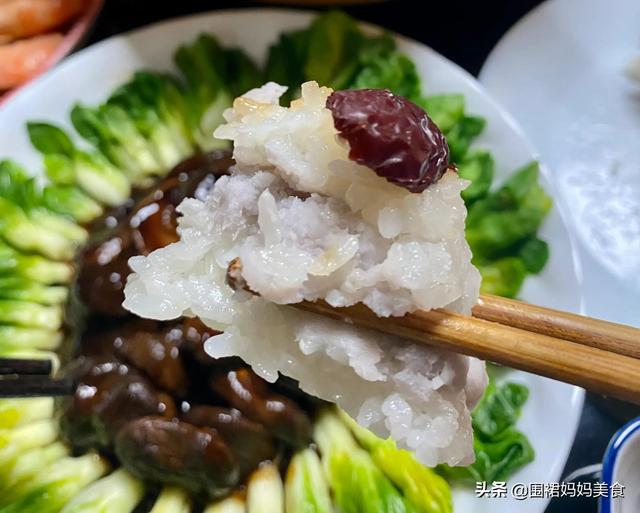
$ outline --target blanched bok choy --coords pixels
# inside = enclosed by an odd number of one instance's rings
[[[123,469],[119,469],[109,475],[93,483],[84,489],[62,508],[61,513],[130,513],[140,501],[144,494],[144,487],[142,483]],[[174,513],[180,513],[177,509]]]
[[[17,276],[28,279],[41,284],[68,284],[72,280],[73,274],[73,267],[69,264],[65,262],[57,262],[38,255],[23,254],[18,250],[0,241],[0,275],[5,276],[10,275]]]
[[[29,424],[35,421],[43,419],[49,419],[53,417],[54,409],[54,402],[53,398],[21,398],[19,399],[0,399],[0,429],[10,429],[19,426]]]
[[[286,512],[329,513],[333,512],[329,487],[325,477],[320,458],[313,449],[304,449],[293,456],[287,468],[285,486],[285,498]]]
[[[149,73],[137,73],[131,81],[118,88],[107,101],[107,105],[118,106],[128,114],[139,133],[143,136],[149,145],[155,158],[163,169],[168,171],[185,158],[192,155],[195,150],[187,132],[183,101],[179,91],[172,80]]]
[[[229,146],[227,142],[213,138],[213,132],[223,121],[222,113],[230,106],[233,99],[253,88],[260,86],[262,82],[262,73],[246,54],[238,49],[226,49],[221,47],[213,36],[203,33],[193,43],[180,46],[173,57],[185,80],[187,85],[186,90],[187,120],[195,142],[202,151],[208,151]]]
[[[358,445],[348,428],[333,411],[327,409],[316,422],[314,437],[322,454],[324,470],[337,508],[343,513],[402,513],[416,511],[413,507],[377,466],[367,451]]]
[[[342,513],[359,512],[387,512],[448,513],[452,511],[451,493],[446,481],[432,470],[419,463],[410,452],[398,449],[392,440],[382,440],[357,424],[344,413],[329,408],[320,415],[315,428],[315,438],[321,453],[323,469],[333,495],[334,503]]]
[[[189,493],[180,488],[173,486],[165,486],[161,492],[149,513],[191,513],[192,503]]]
[[[32,349],[54,350],[59,347],[63,339],[63,333],[55,330],[7,325],[0,325],[0,354]]]
[[[69,136],[60,128],[52,124],[43,122],[29,122],[27,126],[28,134],[34,147],[43,154],[45,170],[50,180],[58,186],[76,186],[96,200],[110,206],[116,206],[127,200],[131,191],[129,179],[119,170],[97,153],[84,151],[77,148]]]
[[[213,503],[209,505],[204,509],[203,513],[245,513],[247,512],[244,498],[235,495]]]
[[[284,513],[284,489],[282,480],[279,472],[276,466],[271,464],[265,464],[254,471],[249,480],[247,490],[247,513]]]
[[[19,484],[4,492],[0,500],[7,505],[0,507],[0,513],[58,513],[68,502],[88,485],[106,474],[109,469],[108,463],[101,457],[92,452],[76,458],[68,457],[57,460],[46,466],[30,480]]]
[[[40,194],[34,179],[29,177],[25,170],[12,161],[5,160],[0,162],[0,235],[10,244],[20,250],[27,252],[36,252],[55,260],[67,260],[72,259],[79,244],[85,241],[87,236],[86,231],[68,219],[52,212],[43,206]]]

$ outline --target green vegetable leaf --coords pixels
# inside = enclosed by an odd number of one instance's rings
[[[32,479],[45,467],[56,461],[69,455],[69,451],[68,447],[60,442],[56,442],[45,447],[41,447],[23,452],[20,455],[12,464],[5,466],[0,470],[0,498],[5,490],[19,488]],[[2,499],[0,499],[0,504],[2,504]]]
[[[8,325],[0,325],[0,354],[4,354],[24,350],[38,349],[47,350],[56,350],[60,345],[63,338],[63,333],[58,331],[48,329],[30,328]]]
[[[63,311],[59,305],[53,306],[46,306],[25,301],[9,300],[0,299],[0,323],[15,324],[20,326],[36,328],[56,330],[60,328],[63,320]]]
[[[263,74],[256,64],[252,61],[244,51],[237,48],[225,49],[225,66],[224,73],[228,88],[232,98],[238,97],[250,90],[262,85],[264,80]]]
[[[352,431],[358,441],[369,453],[376,464],[393,483],[404,495],[418,513],[451,513],[453,509],[451,491],[447,482],[433,470],[421,464],[410,451],[398,449],[393,439],[382,440],[361,426],[344,412],[340,410],[340,417]]]
[[[481,288],[481,292],[487,294],[492,294],[511,298],[515,298],[523,284],[527,274],[527,270],[522,259],[515,257],[504,257],[499,259],[477,265],[482,277]]]
[[[358,446],[349,430],[332,410],[329,409],[322,413],[316,423],[314,437],[321,451],[325,474],[333,494],[335,504],[341,513],[401,513],[416,512],[415,508],[399,491],[376,464],[368,452]]]
[[[313,449],[304,449],[296,454],[291,460],[287,469],[285,488],[285,511],[290,512],[321,513],[329,513],[333,511],[328,484],[324,476],[320,459]]]
[[[66,236],[29,219],[24,210],[10,200],[4,197],[0,197],[0,233],[5,240],[17,248],[26,252],[36,252],[55,260],[69,260],[73,258],[77,244],[74,240],[69,240]]]
[[[117,170],[125,174],[136,185],[145,184],[149,176],[154,176],[166,171],[159,169],[160,165],[153,154],[148,143],[140,133],[125,110],[118,105],[104,104],[96,108],[92,108],[78,104],[73,107],[70,115],[72,123],[79,134],[96,147]]]
[[[30,211],[41,206],[41,193],[35,181],[22,166],[11,160],[0,161],[0,196],[16,205],[26,212]]]
[[[476,461],[469,467],[447,467],[442,471],[447,477],[471,484],[481,481],[488,482],[507,480],[516,470],[533,461],[535,454],[534,450],[525,436],[514,428],[510,428],[504,432],[500,438],[492,442],[483,442],[478,439],[474,439],[474,449],[476,456]]]
[[[113,166],[100,154],[77,151],[74,157],[74,162],[76,181],[77,185],[95,199],[109,206],[116,206],[122,204],[129,198],[131,191],[131,185],[129,180],[126,176]]]
[[[470,181],[471,183],[461,194],[463,198],[467,203],[480,198],[486,195],[490,189],[494,173],[494,162],[492,157],[487,151],[478,151],[468,156],[458,164],[458,173],[460,177]]]
[[[309,30],[300,30],[281,34],[277,42],[270,47],[266,69],[266,79],[289,87],[288,91],[282,96],[281,102],[286,105],[294,98],[298,95],[298,88],[305,80],[303,64],[306,57],[309,38]]]
[[[45,122],[27,122],[27,128],[28,134],[32,144],[37,150],[46,155],[55,154],[71,156],[75,149],[74,144],[66,133],[60,128]]]
[[[103,211],[101,205],[76,187],[71,185],[48,185],[43,190],[43,204],[52,211],[63,215],[67,215],[73,218],[78,222],[84,224],[93,220],[99,216]]]
[[[132,511],[144,496],[144,485],[122,468],[107,476],[93,483],[83,490],[62,509],[60,513],[128,513]],[[176,510],[172,513],[182,513],[183,510]]]
[[[538,274],[544,267],[548,261],[550,252],[548,243],[534,236],[532,236],[520,245],[517,251],[518,255],[522,261],[527,271],[532,274]]]
[[[551,208],[551,201],[538,182],[538,170],[537,163],[533,162],[519,170],[496,191],[470,205],[466,224],[466,236],[474,254],[474,262],[481,263],[487,259],[503,256],[505,251],[535,234]]]
[[[95,146],[102,149],[103,145],[109,140],[109,133],[104,128],[96,111],[80,104],[75,104],[70,113],[70,118],[74,127],[79,134]]]
[[[22,277],[14,276],[6,277],[0,276],[0,299],[7,299],[32,302],[48,305],[63,304],[68,298],[68,288],[63,286],[45,286]]]
[[[416,70],[415,65],[412,60],[395,49],[395,43],[389,34],[367,39],[358,57],[358,70],[353,78],[348,84],[348,88],[352,89],[373,88],[387,88],[397,94],[419,103],[417,99],[421,98],[421,82]]]
[[[87,454],[77,458],[63,458],[42,469],[34,478],[5,492],[0,499],[6,505],[0,508],[0,513],[58,513],[70,500],[90,483],[99,478],[107,472],[108,466],[105,460],[95,454]]]
[[[496,208],[503,209],[513,208],[524,203],[530,194],[540,187],[538,183],[539,175],[539,165],[537,161],[532,161],[521,168],[515,171],[495,194],[492,200]]]
[[[356,69],[358,62],[358,56],[363,38],[355,20],[344,13],[337,11],[331,11],[314,19],[309,29],[309,38],[307,46],[307,54],[304,64],[304,74],[306,80],[315,80],[324,85],[339,89],[348,84]]]
[[[51,418],[53,414],[54,403],[52,398],[21,398],[19,399],[0,399],[0,429],[11,429],[17,426],[26,425],[38,420]]]
[[[489,482],[506,480],[517,470],[534,460],[535,453],[526,436],[514,428],[508,428],[497,440],[489,442],[474,441],[474,449],[477,455],[477,460],[472,467],[477,471],[484,481]]]
[[[173,143],[185,158],[195,151],[192,135],[189,130],[187,119],[187,106],[184,87],[176,78],[170,75],[146,71],[140,71],[135,74],[130,86],[150,108],[154,108],[164,124],[167,130],[171,132],[173,139]]]
[[[474,410],[472,416],[474,431],[482,440],[490,440],[500,437],[502,433],[514,425],[520,416],[522,408],[528,399],[529,393],[527,387],[514,383],[508,383],[498,386],[491,379],[483,396]]]
[[[22,426],[20,423],[14,424],[14,428],[0,429],[0,468],[9,468],[13,463],[23,452],[48,445],[54,442],[58,434],[57,423],[51,419],[34,420]],[[4,495],[0,496],[0,504]]]
[[[75,182],[75,171],[72,158],[59,154],[44,154],[43,161],[46,175],[54,184],[61,185],[73,185]]]
[[[69,283],[73,276],[73,267],[67,263],[63,262],[55,262],[38,255],[26,255],[12,247],[0,241],[0,275],[12,274],[30,279],[39,283],[48,284]]]
[[[312,80],[335,89],[385,88],[419,103],[421,99],[421,84],[414,63],[405,55],[397,51],[395,42],[389,34],[367,36],[362,32],[354,19],[343,13],[335,11],[330,11],[316,18],[308,29],[281,34],[277,43],[270,48],[266,72],[267,79],[289,86],[289,90],[282,100],[285,104],[298,95],[299,87],[305,81]]]
[[[487,121],[481,117],[464,115],[452,128],[444,133],[446,137],[450,152],[450,160],[453,162],[458,162],[464,159],[472,142],[484,129]]]
[[[205,151],[226,147],[227,143],[214,138],[212,133],[223,120],[222,114],[231,104],[233,99],[229,90],[228,78],[225,74],[234,70],[228,65],[226,53],[220,46],[215,38],[210,35],[201,34],[193,44],[180,46],[174,56],[174,61],[184,76],[187,84],[186,109],[188,123],[194,139],[198,146]],[[238,80],[238,89],[242,84],[252,80],[244,77],[233,77]],[[248,73],[248,56],[242,67],[243,72]]]
[[[419,103],[425,110],[429,116],[444,134],[448,133],[464,116],[465,104],[465,97],[461,94],[442,94],[428,96],[422,99]]]

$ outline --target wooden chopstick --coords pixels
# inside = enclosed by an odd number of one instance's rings
[[[53,379],[48,377],[38,376],[23,376],[18,378],[0,379],[0,398],[16,398],[39,397],[53,397],[70,395],[74,393],[75,385],[71,379]]]
[[[607,349],[620,346],[608,343],[606,327],[600,327],[599,348],[574,341],[570,341],[487,320],[462,315],[442,310],[419,311],[400,317],[379,318],[368,308],[361,304],[343,308],[334,308],[323,301],[295,303],[296,308],[335,319],[344,320],[359,326],[468,355],[574,384],[599,393],[640,404],[640,360]],[[530,324],[521,319],[512,322],[524,327]],[[588,332],[588,328],[576,329],[578,333]],[[635,331],[637,338],[640,331],[631,329],[631,335]],[[591,324],[600,322],[590,318]],[[544,328],[550,333],[555,332],[550,328]]]
[[[399,317],[380,318],[363,304],[342,308],[335,308],[323,301],[295,303],[291,305],[296,308],[370,329],[487,360],[581,386],[590,390],[640,404],[640,330],[629,327],[484,294],[473,310],[473,317],[442,310],[418,311]],[[248,286],[242,275],[242,261],[238,256],[229,263],[226,278],[227,284],[234,289],[256,294]]]
[[[48,359],[30,359],[8,358],[0,358],[0,375],[14,375],[18,376],[25,375],[50,375],[52,371],[53,367],[52,361]]]
[[[481,296],[479,302],[473,309],[474,317],[561,339],[573,341],[577,343],[636,358],[640,358],[640,332],[637,328],[534,305],[520,301],[487,294]]]

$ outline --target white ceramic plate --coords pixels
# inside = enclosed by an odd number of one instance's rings
[[[129,78],[132,72],[141,68],[172,69],[171,56],[178,44],[192,40],[201,31],[211,31],[225,44],[242,46],[256,59],[263,60],[270,42],[274,41],[280,32],[308,25],[312,14],[279,10],[244,10],[240,11],[224,11],[167,22],[107,40],[80,52],[19,93],[9,102],[0,108],[0,156],[12,156],[36,171],[40,167],[39,157],[31,148],[23,126],[28,119],[46,119],[68,124],[68,112],[74,101],[99,102],[118,85]],[[526,406],[520,426],[530,438],[537,453],[536,461],[513,477],[513,482],[554,481],[559,478],[575,435],[583,400],[583,391],[579,388],[520,372],[508,371],[506,378],[528,384],[532,395]],[[431,93],[460,92],[466,95],[469,112],[487,117],[488,127],[478,144],[491,148],[496,159],[498,180],[502,180],[512,171],[536,157],[530,145],[508,115],[490,98],[470,75],[425,46],[400,37],[399,44],[416,62],[424,81],[425,90]],[[581,307],[581,288],[570,236],[558,210],[554,208],[541,234],[551,243],[552,255],[545,272],[527,282],[523,296],[532,302],[578,312]],[[547,502],[540,500],[516,502],[511,499],[476,499],[473,491],[455,490],[456,511],[467,513],[491,511],[495,513],[542,513]]]
[[[625,72],[631,61],[640,57],[640,3],[636,0],[551,0],[535,9],[513,27],[492,51],[480,74],[480,81],[519,121],[553,171],[552,178],[563,202],[570,207],[570,219],[579,238],[578,246],[584,271],[585,313],[623,323],[640,325],[640,150],[640,83],[630,79]]]

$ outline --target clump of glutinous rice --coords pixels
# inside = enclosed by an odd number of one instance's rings
[[[237,99],[225,115],[227,123],[216,130],[217,138],[233,140],[236,163],[231,175],[220,178],[207,200],[187,199],[180,206],[180,242],[129,261],[134,272],[127,285],[125,306],[140,316],[162,319],[194,314],[225,333],[208,340],[208,352],[215,357],[239,355],[267,380],[274,381],[280,373],[298,380],[303,391],[338,404],[360,422],[382,436],[391,435],[401,446],[413,450],[424,464],[468,464],[473,458],[470,410],[485,386],[484,364],[477,360],[361,329],[279,305],[321,298],[338,307],[363,302],[380,316],[399,315],[418,309],[446,308],[468,314],[478,295],[480,276],[470,262],[471,254],[464,237],[465,207],[459,193],[467,184],[451,169],[421,192],[411,192],[350,159],[348,142],[338,134],[331,111],[326,106],[331,90],[310,82],[302,86],[302,98],[284,108],[277,101],[286,88],[270,83]],[[234,292],[225,282],[228,264],[238,256],[242,262],[242,278],[259,296]]]

